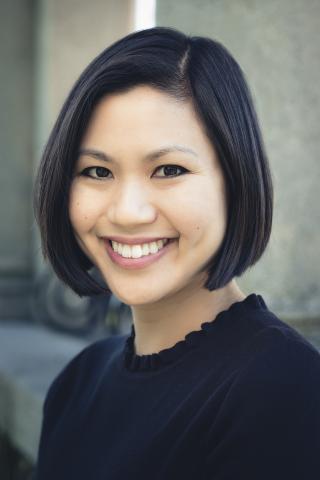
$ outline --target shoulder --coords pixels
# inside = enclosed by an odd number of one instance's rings
[[[248,364],[244,366],[244,371],[249,370],[262,369],[265,374],[272,371],[273,377],[278,374],[279,375],[285,371],[295,373],[303,371],[308,367],[310,374],[318,371],[320,364],[320,354],[314,346],[295,329],[280,319],[276,314],[269,310],[261,296],[256,296],[257,300],[253,299],[250,306],[255,308],[247,308],[244,312],[245,319],[238,323],[238,328],[236,331],[236,337],[240,336],[240,330],[242,330],[243,347],[242,351],[246,350],[248,354],[247,358]],[[258,299],[260,304],[257,309],[257,303]],[[275,371],[275,364],[278,368]]]
[[[227,318],[220,339],[224,337],[220,347],[222,359],[226,357],[229,373],[227,385],[228,392],[226,406],[237,405],[238,409],[243,401],[243,406],[253,404],[253,409],[263,408],[267,411],[271,403],[275,403],[275,412],[279,411],[278,406],[282,403],[298,407],[306,402],[315,404],[318,400],[320,409],[320,353],[300,333],[277,317],[277,315],[270,311],[260,296],[252,295],[242,308],[238,307],[234,315]]]
[[[75,357],[70,360],[67,364],[55,378],[51,384],[47,393],[44,404],[44,415],[54,405],[55,409],[63,404],[75,394],[77,390],[81,389],[83,391],[93,386],[99,379],[114,357],[121,349],[126,338],[126,335],[112,335],[112,336],[95,342],[82,349]]]
[[[277,320],[273,325],[263,328],[254,336],[248,344],[243,346],[249,353],[233,378],[228,397],[228,409],[244,407],[244,411],[255,411],[258,418],[273,416],[273,425],[276,418],[288,418],[291,414],[299,417],[306,408],[311,412],[316,410],[318,421],[320,417],[320,354],[308,341],[292,328]]]
[[[242,382],[249,378],[255,378],[260,379],[264,377],[266,381],[275,382],[283,377],[288,381],[293,377],[297,380],[301,374],[301,381],[307,381],[305,374],[306,370],[310,379],[315,378],[319,374],[320,362],[320,353],[297,331],[283,321],[269,309],[260,295],[251,294],[245,301],[238,304],[218,318],[217,328],[213,323],[211,327],[213,337],[219,338],[211,352],[213,360],[218,351],[232,371],[232,378],[237,382]]]
[[[311,344],[291,328],[275,320],[259,330],[242,347],[242,354],[239,358],[239,365],[234,364],[232,377],[218,412],[209,429],[207,445],[207,467],[212,479],[217,473],[217,469],[225,473],[226,478],[234,478],[238,477],[250,479],[314,478],[320,467],[319,447],[320,443],[320,354]]]

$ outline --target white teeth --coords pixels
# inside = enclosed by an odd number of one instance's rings
[[[158,240],[150,243],[146,243],[142,245],[133,245],[121,244],[115,241],[111,241],[112,247],[114,251],[118,253],[122,256],[126,258],[139,258],[150,254],[154,254],[158,252],[162,247],[168,243],[167,239],[163,240]]]
[[[150,245],[150,252],[153,253],[157,253],[158,249],[157,243],[156,242],[152,242]]]
[[[131,256],[131,249],[128,245],[124,245],[122,251],[122,256],[126,258],[130,258]]]
[[[136,245],[134,246],[133,246],[131,250],[131,254],[132,258],[140,258],[142,255],[142,249],[140,245]]]
[[[142,247],[142,255],[148,255],[150,252],[148,244],[143,244]]]

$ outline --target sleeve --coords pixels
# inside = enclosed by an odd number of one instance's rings
[[[44,480],[48,478],[47,469],[47,460],[50,455],[50,440],[58,423],[63,416],[63,412],[71,398],[79,380],[79,375],[84,366],[84,357],[89,347],[86,347],[71,360],[56,377],[51,384],[46,395],[43,406],[43,415],[37,461],[35,466],[35,470],[33,480]]]
[[[259,354],[238,374],[230,387],[216,419],[210,429],[206,451],[205,480],[233,480],[237,479],[254,480],[315,480],[320,478],[320,355],[311,345],[293,340],[287,338],[281,345]]]
[[[72,394],[72,392],[76,386],[79,375],[84,366],[85,357],[90,346],[80,351],[76,356],[72,358],[54,379],[49,388],[44,401],[43,408],[43,415],[44,419],[51,414],[51,410],[57,410],[61,411],[62,406]]]

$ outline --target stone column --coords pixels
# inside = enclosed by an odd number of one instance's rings
[[[38,234],[32,212],[32,191],[35,171],[51,128],[67,93],[83,69],[94,56],[111,43],[133,30],[133,0],[37,0],[3,0],[1,4],[0,25],[1,86],[0,93],[0,126],[1,164],[0,187],[0,317],[28,318],[32,310],[33,279],[43,267]]]
[[[32,270],[32,258],[31,254],[33,222],[30,199],[30,194],[32,182],[32,133],[33,113],[32,86],[34,77],[33,72],[33,47],[32,29],[34,12],[32,0],[2,0],[0,8],[0,56],[1,60],[0,77],[1,86],[0,91],[0,135],[1,157],[0,193],[0,318],[23,317],[28,313],[28,300]]]

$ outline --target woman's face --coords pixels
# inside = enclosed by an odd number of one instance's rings
[[[70,219],[79,245],[100,271],[112,292],[123,302],[131,306],[155,303],[191,294],[202,286],[207,277],[199,272],[220,246],[226,229],[226,202],[224,178],[215,152],[205,133],[191,103],[178,101],[167,94],[147,86],[138,86],[125,93],[113,94],[105,97],[96,107],[82,141],[70,193]],[[122,247],[121,254],[113,251],[109,241],[110,237],[120,237]],[[156,252],[156,244],[150,245],[153,239],[171,239],[169,243]],[[130,243],[141,245],[133,248],[124,245]],[[138,257],[142,254],[141,258],[123,258],[131,255]]]

